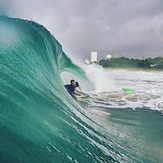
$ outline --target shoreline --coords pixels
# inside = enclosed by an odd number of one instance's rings
[[[146,68],[148,69],[140,68],[123,68],[113,67],[115,68],[111,67],[103,67],[104,70],[123,70],[136,71],[143,71],[154,72],[155,71],[159,72],[163,72],[163,69],[150,69]]]

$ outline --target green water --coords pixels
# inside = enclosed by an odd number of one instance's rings
[[[60,75],[69,72],[84,83],[84,85],[91,86],[82,69],[73,63],[66,55],[63,51],[62,47],[54,37],[42,26],[36,23],[30,21],[5,17],[0,16],[0,21],[0,128],[1,132],[0,137],[0,161],[4,163],[7,162],[60,162],[79,162],[83,163],[102,162],[162,162],[162,122],[162,114],[157,112],[151,111],[141,108],[134,111],[131,109],[125,109],[107,108],[107,105],[98,107],[98,101],[97,103],[91,102],[94,98],[93,94],[87,101],[76,101],[67,93]],[[98,108],[98,115],[92,114]],[[110,114],[103,116],[103,112]]]

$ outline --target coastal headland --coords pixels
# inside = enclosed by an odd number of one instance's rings
[[[141,59],[137,59],[122,57],[118,57],[120,58],[103,59],[98,62],[98,64],[105,68],[128,68],[141,69],[158,70],[163,70],[163,57],[149,58],[143,59],[145,58]]]

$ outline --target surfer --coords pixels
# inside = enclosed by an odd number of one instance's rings
[[[74,93],[80,96],[83,96],[83,94],[77,91],[76,91],[75,87],[76,88],[77,86],[82,93],[82,90],[80,86],[79,87],[79,83],[74,80],[72,80],[71,79],[70,84],[65,85],[66,89],[71,93]]]

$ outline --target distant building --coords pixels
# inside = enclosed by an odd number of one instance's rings
[[[97,62],[97,52],[91,52],[91,62]]]
[[[150,67],[154,67],[158,64],[151,64]]]
[[[87,58],[85,61],[86,64],[90,64],[90,62]]]
[[[109,60],[113,57],[112,56],[111,54],[107,54],[106,57],[107,60]]]

